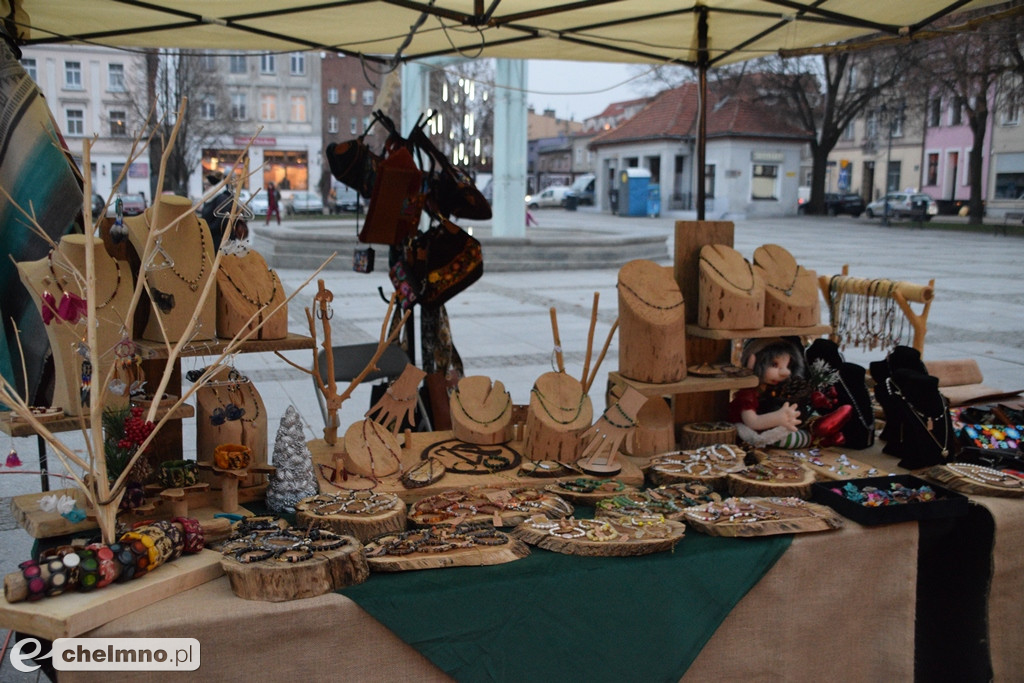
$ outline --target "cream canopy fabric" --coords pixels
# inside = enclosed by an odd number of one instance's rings
[[[912,35],[947,14],[999,4],[991,0],[645,0],[256,0],[0,0],[0,10],[20,43],[85,42],[114,46],[275,51],[328,50],[380,59],[411,59],[446,55],[470,57],[652,63],[674,61],[698,66],[701,16],[707,20],[707,66],[745,60],[782,50],[821,46],[867,34]]]

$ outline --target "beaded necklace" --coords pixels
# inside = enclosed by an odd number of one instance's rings
[[[731,281],[722,271],[706,258],[702,256],[699,260],[720,276],[725,282],[734,288],[747,294],[751,294],[756,284],[756,279],[750,262],[745,259],[742,261],[746,265],[750,275],[751,283],[748,287],[742,287]]]
[[[620,280],[617,283],[618,286],[626,290],[642,303],[651,308],[659,310],[671,310],[679,307],[683,305],[684,301],[681,299],[676,303],[667,306],[657,305],[645,299],[635,290],[625,283]]]
[[[621,429],[627,429],[636,425],[636,420],[626,413],[619,403],[616,403],[611,406],[602,414],[602,418],[614,427]],[[608,412],[613,406],[622,418],[626,419],[626,424],[617,423],[609,418]]]
[[[482,425],[489,425],[499,420],[504,416],[511,406],[511,397],[506,391],[506,402],[502,409],[494,418],[487,420],[481,420],[474,417],[467,411],[461,400],[460,390],[456,387],[453,394],[460,408],[467,418],[476,423]]]
[[[205,232],[201,223],[197,225],[200,241],[200,264],[199,271],[195,278],[190,279],[181,274],[176,268],[173,260],[168,260],[165,265],[171,270],[174,275],[189,287],[191,291],[196,292],[205,274],[207,258],[205,244]],[[143,215],[148,230],[152,228],[150,221],[149,215],[144,212]]]
[[[544,396],[535,385],[530,392],[537,397],[539,404],[550,419],[559,424],[566,425],[574,423],[580,417],[584,403],[587,397],[586,393],[581,393],[580,400],[575,408],[569,407],[556,406],[556,409],[565,412],[574,411],[574,414],[568,420],[563,420],[556,418],[545,402]]]
[[[791,297],[799,276],[800,268],[798,265],[794,272],[792,281],[788,287],[784,288],[778,286],[770,282],[766,278],[765,284],[769,287],[783,293],[787,297]]]
[[[258,293],[254,297],[250,295],[234,281],[227,269],[222,266],[219,272],[223,273],[226,278],[236,292],[247,302],[255,307],[260,308],[272,302],[277,295],[278,289],[278,276],[273,270],[267,269],[272,282],[272,289],[270,295],[265,302],[262,300]]]
[[[119,290],[121,282],[121,272],[119,263],[117,259],[113,259],[116,271],[116,281],[113,290],[103,303],[96,306],[97,309],[102,309],[108,305],[116,296]],[[58,289],[63,293],[67,293],[61,283],[67,281],[66,277],[62,278],[57,275],[54,265],[54,252],[52,249],[48,255],[48,268],[54,282]],[[69,270],[66,266],[60,266],[59,267]]]
[[[886,384],[891,394],[900,398],[910,410],[915,417],[925,429],[931,439],[940,450],[943,460],[949,456],[948,439],[951,428],[951,421],[945,397],[939,396],[943,406],[941,413],[934,417],[928,416],[919,411],[901,391],[898,385],[890,377],[886,377]],[[943,428],[943,440],[941,444],[934,434],[935,420],[941,420]]]

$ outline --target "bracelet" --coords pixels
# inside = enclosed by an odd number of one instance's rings
[[[138,531],[130,531],[125,533],[120,537],[120,541],[124,548],[123,552],[119,554],[119,559],[126,565],[131,564],[134,568],[131,578],[141,577],[149,571],[151,567],[156,565],[160,556],[159,551],[155,545],[154,538]]]
[[[99,577],[95,588],[102,588],[117,580],[121,572],[121,565],[117,560],[115,554],[109,546],[99,543],[94,543],[87,546],[86,550],[92,551],[95,555],[98,565],[98,575]]]
[[[140,529],[144,533],[157,533],[161,536],[154,539],[156,547],[160,550],[161,558],[158,564],[165,564],[180,557],[183,551],[183,533],[168,520],[160,520]],[[155,531],[146,531],[150,529]]]
[[[89,592],[97,588],[100,579],[99,564],[95,551],[85,548],[77,552],[80,559],[78,570],[78,586],[80,591],[85,592]]]
[[[250,547],[239,550],[234,554],[234,558],[241,563],[253,563],[269,559],[274,556],[274,551],[262,548]]]
[[[276,555],[276,560],[291,563],[296,563],[306,561],[313,558],[313,553],[309,546],[304,544],[299,544],[286,549]]]
[[[190,486],[196,484],[197,478],[197,465],[196,461],[188,460],[169,460],[161,463],[158,478],[160,484],[166,488],[178,488]]]
[[[121,566],[116,581],[119,583],[124,583],[131,580],[135,577],[136,567],[136,555],[129,544],[117,542],[110,545],[109,547],[114,556],[115,562]]]
[[[307,535],[308,545],[314,552],[332,550],[342,547],[348,543],[347,539],[335,532],[322,529],[311,529]]]
[[[44,598],[46,589],[46,581],[42,576],[42,572],[40,566],[35,560],[28,560],[18,564],[23,576],[26,581],[28,590],[27,601],[35,601]]]
[[[47,585],[45,592],[46,597],[53,597],[61,594],[68,588],[70,581],[69,571],[61,559],[50,559],[41,567],[45,570],[44,575],[48,573],[46,581]]]
[[[190,554],[199,553],[205,546],[205,535],[201,525],[197,519],[182,517],[175,517],[171,521],[182,526],[184,536],[183,547],[183,551]]]

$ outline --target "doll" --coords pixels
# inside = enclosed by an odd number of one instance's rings
[[[797,401],[791,398],[792,388],[805,380],[806,371],[803,353],[799,346],[782,338],[753,339],[745,345],[741,358],[742,365],[752,371],[760,379],[757,387],[738,390],[729,405],[729,419],[736,424],[738,437],[743,441],[758,447],[772,446],[789,449],[803,448],[811,445],[824,446],[842,444],[841,428],[851,413],[851,406],[843,406],[824,416],[812,416],[803,412]]]

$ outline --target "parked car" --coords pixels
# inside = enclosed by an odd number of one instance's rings
[[[322,199],[318,193],[307,191],[295,191],[289,197],[284,200],[285,210],[288,214],[308,213],[317,214],[322,214],[324,207]]]
[[[92,214],[94,220],[103,214],[106,199],[101,195],[97,193],[93,193],[92,198]]]
[[[593,174],[586,174],[577,178],[573,183],[570,189],[577,196],[579,205],[594,205],[595,177]]]
[[[133,216],[142,214],[145,210],[147,206],[144,196],[138,193],[132,194],[125,193],[116,195],[122,200],[122,211],[124,216]],[[111,204],[111,209],[116,210],[116,198]]]
[[[365,211],[365,202],[356,190],[340,183],[334,187],[334,201],[333,205],[329,207],[332,214],[344,212],[355,212],[357,208],[361,211]]]
[[[533,209],[544,207],[564,207],[566,203],[566,194],[570,192],[571,188],[561,185],[548,187],[538,194],[526,196],[526,203],[528,208]]]
[[[928,195],[919,193],[895,192],[889,194],[882,198],[868,204],[865,210],[865,215],[869,218],[885,215],[888,204],[888,218],[918,218],[927,221],[938,212],[936,202]]]
[[[268,201],[266,191],[260,191],[250,200],[248,206],[254,215],[262,216],[266,216],[268,212]]]
[[[865,203],[863,199],[859,194],[853,193],[825,193],[825,213],[830,216],[842,214],[847,214],[858,218],[865,209]],[[804,214],[809,204],[809,200],[802,201],[798,200],[798,213]]]

